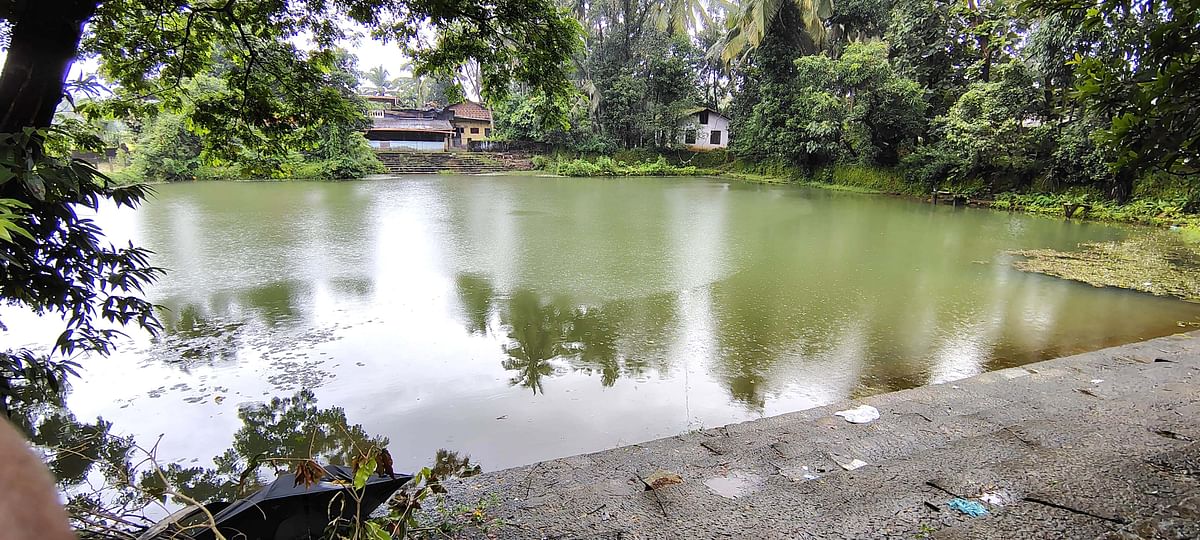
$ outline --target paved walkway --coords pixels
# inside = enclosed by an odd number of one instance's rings
[[[823,538],[982,538],[1200,538],[1200,442],[1200,398],[1200,331],[984,374],[950,384],[917,388],[679,436],[482,475],[449,486],[456,499],[466,505],[494,495],[502,502],[487,509],[488,517],[503,519],[504,525],[464,534],[505,538]],[[851,424],[831,413],[861,404],[876,406],[883,416],[868,424]],[[983,502],[990,515],[973,519],[946,506],[954,497]],[[682,482],[647,491],[641,479],[660,471],[677,474]],[[856,459],[867,464],[851,471],[842,467]]]

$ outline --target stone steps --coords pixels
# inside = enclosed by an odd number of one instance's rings
[[[521,157],[502,154],[459,152],[416,152],[384,151],[376,153],[390,174],[404,175],[409,174],[436,174],[442,172],[449,172],[459,174],[485,174],[516,170],[528,170],[530,163]]]
[[[505,502],[492,513],[509,523],[499,538],[579,537],[712,538],[1096,538],[1152,519],[1154,526],[1185,528],[1184,539],[1198,520],[1175,520],[1191,494],[1200,494],[1200,445],[1187,440],[1200,440],[1200,385],[1200,332],[979,375],[962,381],[867,397],[857,400],[489,474],[464,481],[461,486],[472,498],[494,492]],[[954,495],[977,499],[984,492],[1002,492],[1011,499],[984,518],[970,518],[945,506]],[[860,403],[879,408],[882,417],[867,425],[850,424],[831,413]],[[659,469],[679,474],[684,483],[645,493],[639,480]],[[711,480],[748,484],[748,492],[730,499],[710,487]],[[1182,452],[1174,460],[1194,464],[1172,468],[1151,464]],[[844,470],[837,462],[867,461],[863,468]]]

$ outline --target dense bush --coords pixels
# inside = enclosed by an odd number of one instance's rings
[[[733,149],[740,158],[763,162],[782,161],[808,170],[846,160],[868,163],[894,164],[925,130],[925,111],[927,107],[922,88],[915,82],[898,76],[888,60],[886,45],[881,42],[849,44],[839,58],[822,55],[808,55],[795,60],[793,75],[782,81],[766,81],[757,91],[757,102],[751,108],[748,116],[737,123]]]
[[[133,158],[131,168],[116,175],[118,182],[151,181],[176,182],[180,181],[261,178],[329,179],[361,178],[365,175],[386,172],[361,132],[331,128],[316,148],[309,152],[261,152],[248,148],[233,153],[232,157],[205,156],[201,137],[191,132],[184,116],[161,112],[150,120],[132,148]]]
[[[201,148],[200,138],[188,130],[185,118],[181,115],[162,113],[150,119],[136,141],[132,166],[133,174],[148,181],[159,181],[176,182],[196,179],[202,165],[200,158]]]
[[[665,157],[659,156],[656,160],[639,163],[623,163],[606,156],[602,156],[593,160],[583,159],[578,159],[559,162],[554,170],[561,176],[582,177],[626,176],[695,176],[716,174],[710,169],[703,169],[693,166],[679,166],[671,165]]]

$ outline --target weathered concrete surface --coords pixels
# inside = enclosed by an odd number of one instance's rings
[[[505,524],[486,531],[467,531],[464,536],[511,538],[924,538],[1200,538],[1200,434],[1200,331],[985,374],[952,383],[884,394],[805,411],[487,474],[458,482],[449,489],[457,503],[471,504],[494,495],[503,502],[486,510]],[[986,492],[997,496],[1002,504],[989,504],[990,516],[974,519],[947,508],[950,493],[975,500]],[[851,424],[831,413],[863,403],[878,407],[883,417],[867,425]],[[645,492],[639,479],[661,470],[680,474],[684,482]],[[849,472],[838,465],[856,458],[870,464]]]

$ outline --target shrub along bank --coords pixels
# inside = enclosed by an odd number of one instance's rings
[[[534,161],[534,167],[562,176],[578,177],[656,176],[660,177],[675,176],[712,176],[720,173],[715,169],[698,167],[694,165],[673,165],[662,155],[651,161],[637,162],[622,161],[606,156],[588,158],[562,159],[562,160],[538,156]]]

